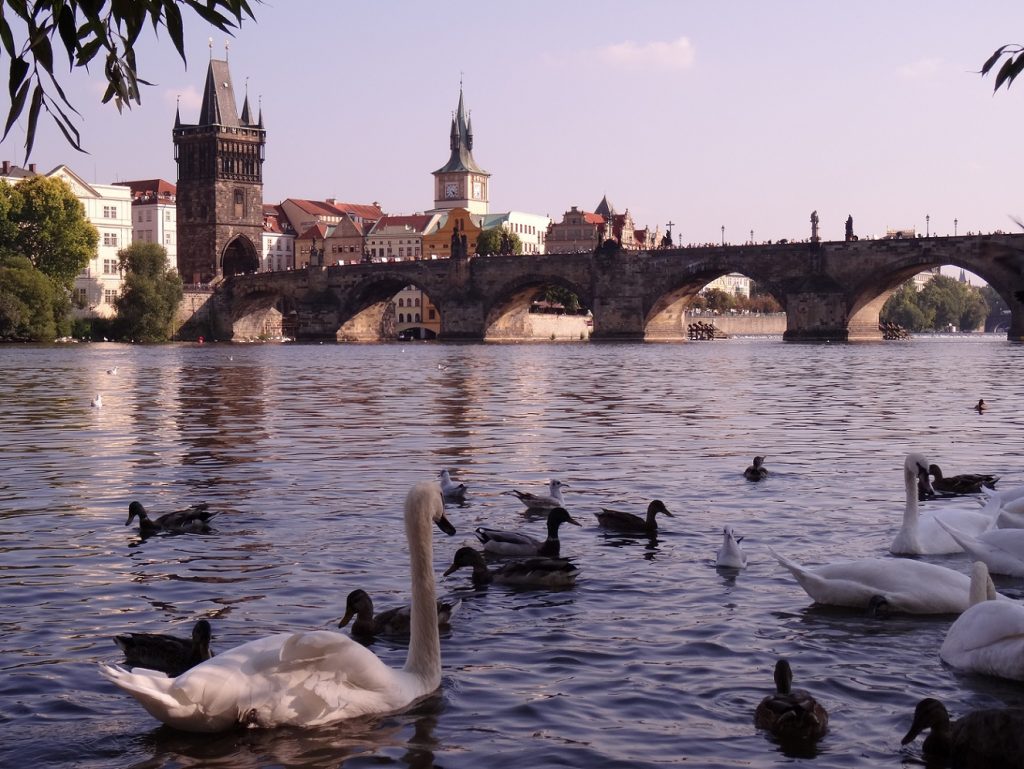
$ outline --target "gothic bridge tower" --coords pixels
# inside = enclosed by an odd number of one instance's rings
[[[471,122],[464,107],[461,85],[457,110],[452,119],[450,131],[450,158],[444,166],[433,172],[435,196],[433,211],[444,211],[456,208],[465,208],[472,214],[487,214],[489,206],[489,174],[478,166],[472,155],[473,137]]]
[[[218,278],[258,270],[262,251],[263,214],[262,209],[262,172],[266,136],[261,108],[256,122],[251,121],[247,92],[239,118],[227,60],[210,60],[199,121],[195,125],[182,124],[178,111],[173,131],[174,151],[178,169],[176,209],[178,241],[178,271],[185,283],[208,283]]]

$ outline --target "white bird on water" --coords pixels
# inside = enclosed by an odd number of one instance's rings
[[[102,408],[103,404],[101,394],[97,393],[95,397],[92,399],[91,406],[94,408]]]
[[[138,668],[130,672],[119,666],[99,664],[101,674],[137,699],[150,714],[171,727],[192,732],[222,732],[242,725],[267,728],[279,726],[316,727],[359,716],[396,712],[437,689],[441,681],[441,659],[431,534],[432,522],[450,536],[455,530],[445,517],[443,502],[438,483],[426,482],[415,485],[406,498],[404,515],[412,578],[411,637],[404,669],[390,668],[366,647],[344,634],[326,630],[280,633],[245,643],[203,662],[174,679],[155,671]]]
[[[736,537],[733,528],[727,525],[723,530],[723,541],[722,545],[718,551],[716,559],[716,566],[722,568],[741,569],[746,567],[747,563],[747,557],[740,546],[743,537]]]
[[[106,372],[109,375],[116,376],[118,373],[118,368],[119,367],[115,366],[114,367],[107,369]]]

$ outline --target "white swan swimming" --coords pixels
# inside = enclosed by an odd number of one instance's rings
[[[452,480],[448,469],[442,469],[439,474],[442,493],[445,499],[449,501],[458,502],[463,502],[467,491],[466,483],[457,483]]]
[[[961,614],[948,630],[939,653],[942,660],[957,669],[1015,680],[1024,681],[1024,605],[1014,601],[990,600],[998,597],[984,562],[977,561],[973,567],[971,581],[971,606]]]
[[[1020,577],[1024,577],[1024,529],[1016,528],[1000,528],[992,529],[975,536],[965,534],[943,523],[944,528],[973,560],[983,562],[991,573]]]
[[[1024,486],[1001,492],[996,492],[987,488],[983,487],[982,491],[986,498],[982,512],[993,517],[997,528],[1024,528]]]
[[[812,568],[806,568],[782,556],[769,547],[769,551],[786,568],[791,572],[801,586],[814,601],[822,604],[867,609],[874,596],[882,596],[891,611],[919,614],[961,613],[969,606],[970,578],[954,570],[922,561],[900,558],[872,558],[828,564]]]
[[[192,732],[219,732],[241,724],[263,727],[287,725],[302,727],[318,726],[362,715],[393,712],[436,690],[442,680],[435,579],[432,567],[431,521],[451,536],[455,531],[444,515],[443,500],[438,483],[422,482],[413,487],[406,497],[404,517],[410,555],[412,608],[410,643],[405,666],[401,670],[390,668],[363,645],[344,634],[326,630],[277,634],[238,646],[197,666],[176,678],[141,669],[130,672],[118,666],[100,664],[100,672],[117,686],[133,695],[151,715],[169,726]]]
[[[741,569],[746,567],[747,563],[747,556],[743,551],[740,545],[743,537],[736,538],[732,526],[725,526],[723,530],[723,541],[716,558],[716,567],[723,568]]]
[[[920,516],[918,506],[918,483],[931,490],[928,459],[918,453],[911,453],[905,458],[904,469],[906,500],[902,526],[890,546],[890,552],[894,554],[945,554],[963,552],[961,548],[935,519],[940,516],[945,521],[959,530],[973,535],[990,528],[994,523],[994,518],[981,510],[959,509],[943,509],[930,516]]]

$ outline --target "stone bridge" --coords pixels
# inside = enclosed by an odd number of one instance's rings
[[[879,340],[879,310],[899,285],[921,271],[946,264],[964,268],[986,280],[1008,304],[1011,312],[1008,339],[1024,340],[1024,233],[971,236],[687,248],[636,252],[560,254],[537,256],[482,257],[365,264],[233,276],[215,291],[209,329],[216,339],[253,338],[282,331],[301,340],[375,341],[393,338],[394,320],[390,300],[400,289],[413,284],[427,294],[440,313],[440,340],[496,340],[520,338],[531,299],[543,286],[556,285],[574,292],[593,314],[592,340],[685,341],[684,309],[707,283],[725,274],[739,272],[773,295],[787,313],[786,340]]]

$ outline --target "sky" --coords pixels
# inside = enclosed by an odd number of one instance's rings
[[[994,94],[992,78],[977,74],[984,60],[1003,43],[1024,42],[1024,2],[1005,0],[972,3],[950,0],[750,0],[573,0],[462,4],[331,0],[266,0],[230,41],[227,55],[237,96],[261,103],[267,134],[263,200],[274,203],[289,197],[379,204],[391,215],[420,212],[433,206],[433,172],[448,160],[450,121],[462,87],[474,130],[474,158],[491,176],[491,212],[515,210],[561,217],[572,205],[592,211],[605,194],[618,211],[629,210],[638,227],[673,224],[676,242],[705,243],[743,241],[810,237],[810,213],[817,210],[823,239],[842,239],[848,215],[860,237],[882,236],[888,228],[915,228],[923,234],[958,234],[1018,229],[1010,216],[1022,217],[1020,132],[1024,119],[1024,82]],[[140,76],[154,84],[144,90],[142,104],[122,113],[99,101],[105,86],[101,68],[74,72],[63,81],[76,109],[86,155],[74,151],[44,117],[31,159],[44,171],[64,162],[88,181],[106,183],[150,177],[177,181],[171,136],[177,102],[184,123],[196,123],[209,57],[225,58],[225,37],[186,12],[186,68],[165,34],[144,36],[137,48]],[[4,143],[2,158],[23,163],[24,118]]]

